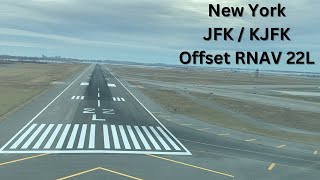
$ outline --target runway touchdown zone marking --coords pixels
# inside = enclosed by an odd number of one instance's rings
[[[180,155],[189,155],[170,134],[164,131],[163,127],[157,126],[143,126],[121,125],[97,124],[32,124],[9,144],[9,148],[5,148],[1,153],[116,153],[139,154],[157,154]]]

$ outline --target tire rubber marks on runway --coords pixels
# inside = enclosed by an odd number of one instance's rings
[[[118,97],[112,97],[112,100],[115,101],[123,101],[124,103],[125,99],[124,98]]]
[[[161,127],[150,126],[146,126],[112,125],[104,124],[101,126],[94,124],[64,124],[66,125],[60,124],[56,125],[52,124],[32,124],[14,143],[10,148],[10,150],[28,150],[32,149],[37,150],[36,152],[43,150],[62,150],[78,150],[76,149],[87,150],[106,149],[113,150],[111,149],[120,150],[136,150],[149,151],[153,150],[160,151],[181,151],[181,149]],[[97,134],[101,133],[103,140],[96,139]],[[35,143],[33,147],[31,145]]]

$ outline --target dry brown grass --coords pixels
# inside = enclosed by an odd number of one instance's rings
[[[58,81],[64,81],[68,77],[84,69],[88,65],[80,64],[33,64],[29,63],[25,64],[19,63],[20,64],[1,65],[0,68],[0,117],[11,110],[24,103],[33,97],[37,95],[51,87],[50,83],[55,80]]]

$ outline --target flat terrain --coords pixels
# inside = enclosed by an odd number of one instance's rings
[[[52,86],[52,82],[62,83],[58,81],[63,81],[69,76],[78,72],[82,70],[87,65],[75,64],[47,64],[20,63],[16,64],[4,64],[0,65],[0,83],[1,81],[0,90],[0,117],[6,113],[24,103],[33,97],[43,92]]]
[[[282,93],[281,92],[293,91],[310,92],[315,93],[320,92],[318,78],[312,78],[293,76],[261,74],[257,77],[254,73],[244,73],[202,70],[197,71],[188,69],[166,68],[140,67],[138,66],[112,66],[112,68],[120,77],[124,78],[132,84],[142,88],[139,89],[153,99],[161,104],[168,110],[175,113],[182,114],[210,123],[225,127],[256,134],[301,142],[316,143],[320,142],[320,101],[319,97],[302,96],[298,96]]]

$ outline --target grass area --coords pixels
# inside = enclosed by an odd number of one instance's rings
[[[50,83],[54,81],[64,81],[68,77],[84,69],[88,65],[80,64],[34,64],[28,63],[26,64],[20,63],[16,64],[12,64],[0,65],[0,83],[1,81],[0,90],[0,117],[27,101],[33,97],[43,92],[52,86]]]
[[[153,89],[148,87],[148,88],[141,89],[143,93],[158,102],[169,111],[174,112],[179,114],[183,114],[203,121],[221,126],[255,134],[283,139],[306,143],[315,143],[320,142],[320,136],[307,135],[282,131],[265,129],[262,127],[258,127],[253,124],[244,122],[236,116],[229,113],[218,110],[204,105],[192,100],[184,95],[171,90],[167,90]]]
[[[111,65],[112,70],[116,72],[119,76],[152,80],[168,82],[185,83],[189,83],[203,85],[312,85],[319,86],[319,78],[307,78],[295,76],[271,75],[265,74],[258,78],[256,78],[254,73],[247,73],[243,72],[239,73],[228,71],[220,71],[220,72],[212,70],[211,71],[203,70],[182,69],[174,68],[148,67],[124,66],[115,65]]]

